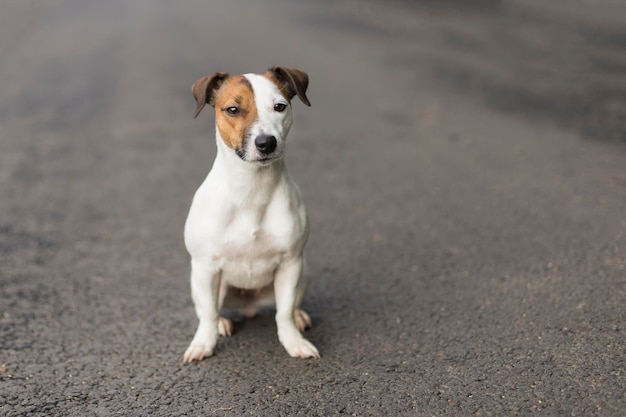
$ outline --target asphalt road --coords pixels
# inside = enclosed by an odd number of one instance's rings
[[[413,2],[345,1],[182,2],[154,1],[7,0],[0,4],[0,416],[127,416],[346,415],[398,416],[625,415],[626,200],[626,5],[619,1],[535,1]],[[305,305],[315,321],[307,336],[321,350],[321,360],[289,359],[277,340],[272,314],[236,323],[236,335],[219,341],[215,357],[183,366],[182,355],[197,325],[189,292],[189,260],[182,241],[183,225],[193,193],[210,168],[215,151],[212,116],[207,112],[195,121],[191,82],[215,71],[260,72],[277,63],[309,72],[311,109],[296,102],[287,163],[304,194],[312,225],[307,253],[315,279]]]

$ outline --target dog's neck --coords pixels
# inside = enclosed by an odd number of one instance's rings
[[[233,199],[233,203],[238,201],[243,204],[264,205],[268,203],[272,195],[272,191],[288,178],[284,160],[280,159],[268,165],[263,165],[253,162],[244,161],[240,158],[219,139],[217,141],[217,153],[212,170],[218,172],[222,175],[221,182],[230,191],[226,194]]]

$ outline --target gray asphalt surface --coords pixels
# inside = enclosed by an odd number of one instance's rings
[[[396,416],[624,415],[626,403],[624,323],[626,308],[626,7],[621,1],[509,1],[439,2],[319,1],[207,2],[42,0],[30,2],[11,0],[0,3],[0,416],[336,415]],[[306,199],[311,222],[311,237],[307,253],[315,279],[305,306],[315,321],[307,336],[321,350],[321,360],[289,359],[277,340],[272,314],[236,323],[236,335],[219,341],[216,357],[183,366],[181,358],[197,324],[189,292],[189,264],[181,233],[192,195],[210,168],[214,154],[213,118],[207,112],[196,121],[190,86],[197,78],[217,71],[260,72],[277,63],[309,72],[311,109],[297,102],[287,162]]]

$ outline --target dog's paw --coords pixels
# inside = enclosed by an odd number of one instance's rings
[[[299,331],[303,331],[307,328],[311,327],[312,323],[310,316],[303,310],[301,309],[295,309],[294,314],[294,318],[295,324]]]
[[[232,321],[226,318],[220,316],[218,320],[218,329],[219,335],[227,337],[231,336],[233,333],[233,325]]]
[[[316,347],[310,342],[304,338],[300,336],[299,338],[295,338],[291,340],[282,341],[283,346],[291,357],[304,358],[320,358],[320,355]]]
[[[195,360],[199,361],[206,357],[209,357],[213,355],[216,343],[216,339],[214,340],[210,338],[206,339],[199,339],[194,337],[194,339],[186,350],[183,358],[185,363],[189,363]]]
[[[195,360],[199,361],[206,357],[209,357],[213,355],[215,345],[204,343],[196,342],[192,342],[189,346],[185,352],[184,357],[184,362],[189,363]]]

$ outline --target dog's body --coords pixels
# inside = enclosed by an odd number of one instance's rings
[[[212,355],[219,335],[231,335],[232,323],[218,314],[225,302],[231,301],[247,316],[252,316],[262,307],[275,304],[279,340],[292,357],[320,357],[317,349],[301,335],[300,331],[310,324],[310,318],[300,307],[307,285],[304,264],[303,250],[308,236],[307,216],[299,191],[288,175],[283,158],[286,140],[292,121],[290,100],[296,95],[306,104],[310,105],[305,95],[309,77],[302,71],[273,66],[267,73],[236,76],[220,73],[197,80],[192,89],[198,104],[196,117],[206,103],[215,106],[217,155],[209,175],[195,194],[185,228],[185,242],[192,259],[191,288],[199,324],[195,335],[184,356],[186,363]],[[248,297],[241,297],[246,289]]]

